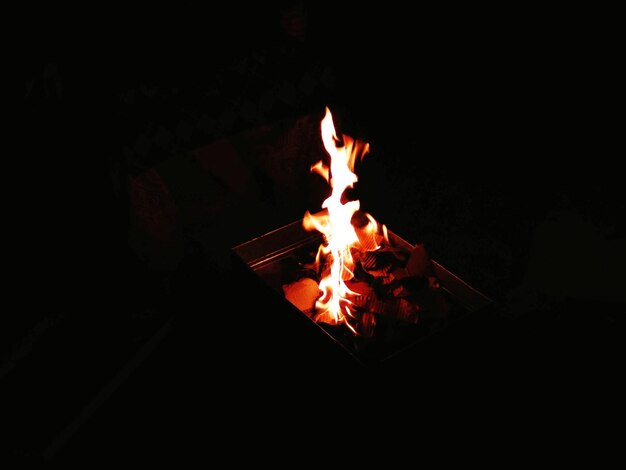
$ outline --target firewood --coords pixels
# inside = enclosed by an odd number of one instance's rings
[[[282,287],[285,298],[305,314],[310,317],[313,313],[315,308],[315,303],[320,294],[318,284],[315,280],[305,277],[292,283],[283,285]]]

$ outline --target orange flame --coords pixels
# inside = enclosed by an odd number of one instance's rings
[[[345,323],[352,331],[357,333],[348,321],[348,317],[353,317],[349,295],[354,295],[345,282],[353,278],[354,262],[351,249],[356,246],[364,251],[379,249],[379,242],[386,237],[378,235],[378,223],[367,213],[365,226],[355,231],[352,221],[353,217],[361,208],[358,200],[342,202],[342,196],[347,188],[351,188],[359,180],[353,171],[355,162],[369,152],[369,144],[344,134],[341,139],[337,136],[330,110],[326,107],[324,117],[321,122],[321,135],[324,146],[330,157],[330,168],[321,161],[312,166],[310,170],[321,175],[332,187],[331,195],[323,202],[322,208],[327,210],[314,215],[307,211],[303,218],[303,227],[307,230],[317,230],[324,235],[324,243],[320,245],[317,256],[318,266],[324,259],[330,264],[330,268],[326,270],[319,284],[320,296],[316,303],[316,320],[332,324]],[[387,232],[383,225],[383,234]]]

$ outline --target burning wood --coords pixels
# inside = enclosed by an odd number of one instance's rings
[[[337,136],[330,111],[327,107],[321,123],[321,135],[324,146],[330,157],[330,165],[326,166],[321,160],[310,169],[322,176],[332,187],[331,195],[322,203],[322,211],[314,215],[306,211],[303,220],[303,227],[308,231],[318,230],[323,236],[323,241],[319,246],[313,263],[301,266],[309,270],[309,276],[284,284],[282,290],[289,301],[316,321],[334,325],[345,325],[355,334],[371,334],[378,314],[417,324],[420,305],[416,300],[423,289],[432,290],[438,287],[431,262],[423,246],[418,245],[408,252],[392,246],[389,240],[386,227],[378,222],[369,214],[361,210],[359,200],[345,201],[345,191],[359,180],[353,172],[355,162],[369,152],[369,144],[352,138],[346,135]],[[313,281],[318,288],[314,296]]]
[[[283,285],[283,291],[286,299],[308,316],[311,316],[314,312],[315,304],[319,296],[318,282],[309,277],[305,277],[292,283]]]
[[[416,324],[422,315],[430,315],[434,310],[441,316],[441,304],[436,300],[439,287],[431,260],[423,245],[419,244],[408,250],[402,247],[394,247],[386,239],[377,251],[365,251],[361,248],[353,247],[350,252],[351,256],[355,263],[352,278],[344,282],[350,293],[345,298],[349,304],[354,331],[359,335],[372,336],[376,323],[376,318],[381,315],[401,321]],[[289,273],[284,273],[289,282],[282,285],[285,298],[311,318],[320,321],[318,315],[318,300],[322,293],[319,288],[320,281],[329,271],[328,260],[317,265],[303,260],[292,267]]]

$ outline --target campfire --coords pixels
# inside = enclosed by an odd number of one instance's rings
[[[370,152],[370,144],[336,132],[331,112],[327,107],[320,125],[321,138],[330,163],[316,162],[310,170],[326,180],[332,190],[316,213],[305,211],[302,219],[235,248],[234,252],[276,292],[363,363],[378,362],[397,353],[461,315],[488,305],[491,301],[432,260],[423,244],[409,244],[360,207],[360,200],[350,200],[348,192],[358,181],[354,166]]]
[[[420,305],[413,300],[421,287],[437,288],[437,283],[423,247],[419,246],[409,252],[393,247],[389,241],[386,227],[380,224],[369,213],[362,211],[358,200],[345,200],[345,192],[359,180],[353,171],[355,163],[369,152],[369,144],[345,135],[337,136],[330,110],[326,108],[324,117],[321,122],[321,135],[324,146],[330,158],[330,165],[326,167],[321,160],[310,169],[322,176],[331,186],[332,192],[322,205],[322,211],[314,215],[307,211],[303,218],[303,227],[307,230],[317,230],[324,236],[312,263],[303,263],[302,267],[309,271],[302,278],[283,286],[284,296],[316,321],[334,325],[344,325],[355,334],[371,335],[376,322],[375,313],[398,316],[408,321],[418,322]]]

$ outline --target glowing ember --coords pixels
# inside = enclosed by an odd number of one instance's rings
[[[317,265],[326,266],[319,284],[320,296],[316,302],[316,311],[315,320],[333,324],[345,323],[352,331],[356,332],[347,319],[352,316],[352,303],[349,297],[356,294],[345,283],[354,277],[354,264],[352,249],[363,251],[372,251],[378,249],[386,231],[384,225],[380,228],[372,216],[361,212],[359,200],[343,202],[342,198],[346,188],[352,188],[358,177],[353,172],[356,159],[360,159],[369,152],[369,144],[345,135],[338,138],[330,111],[326,106],[325,115],[321,122],[321,135],[324,146],[330,157],[330,168],[321,161],[311,167],[311,171],[315,171],[328,181],[332,189],[331,195],[323,202],[322,208],[326,210],[313,215],[307,211],[303,218],[303,227],[307,230],[317,230],[324,235],[324,243],[320,245],[316,260]]]

